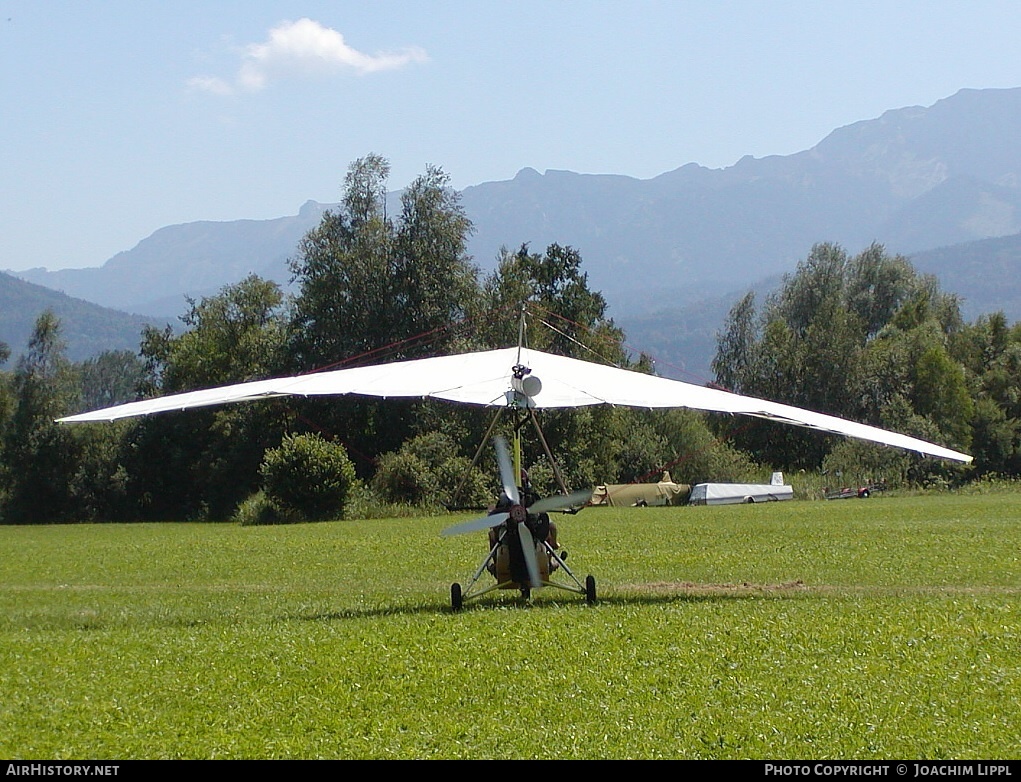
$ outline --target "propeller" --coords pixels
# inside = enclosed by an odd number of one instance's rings
[[[523,555],[528,572],[530,585],[535,588],[541,587],[542,583],[538,562],[535,543],[532,535],[525,522],[522,521],[518,523],[518,534]]]
[[[506,495],[513,505],[521,504],[508,445],[505,438],[497,436],[494,441],[502,486]]]
[[[586,502],[591,496],[591,491],[580,491],[567,495],[558,495],[541,499],[526,508],[522,504],[516,483],[507,441],[502,437],[495,437],[494,441],[502,486],[505,494],[512,504],[509,510],[497,513],[449,527],[442,532],[442,536],[450,536],[497,527],[510,519],[517,523],[517,530],[531,586],[538,587],[542,584],[536,552],[535,541],[526,523],[527,515],[574,507]]]

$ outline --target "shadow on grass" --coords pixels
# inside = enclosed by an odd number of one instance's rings
[[[741,600],[786,599],[809,596],[812,592],[799,582],[787,585],[665,585],[632,585],[601,597],[591,606],[582,597],[576,600],[532,599],[488,597],[467,602],[459,611],[453,611],[449,604],[431,602],[414,605],[384,606],[295,615],[280,618],[307,621],[338,621],[376,617],[448,614],[452,616],[492,611],[524,610],[549,611],[568,609],[597,609],[601,607],[640,606],[653,606],[683,603],[700,604]]]
[[[130,627],[193,629],[250,621],[317,622],[335,622],[394,616],[435,616],[500,611],[541,611],[545,612],[622,607],[725,603],[733,601],[805,598],[831,591],[824,587],[810,588],[798,581],[785,584],[760,585],[748,584],[695,584],[688,582],[667,582],[621,585],[601,595],[594,605],[589,605],[582,596],[568,595],[552,590],[544,590],[526,601],[513,590],[489,594],[468,600],[457,613],[440,593],[415,600],[409,596],[396,596],[389,603],[386,596],[380,596],[370,605],[333,610],[287,609],[249,615],[243,610],[225,610],[210,613],[164,606],[147,606],[129,611],[102,610],[88,607],[55,611],[26,611],[18,615],[6,615],[0,623],[0,631],[19,630],[73,630],[79,632],[97,632]]]

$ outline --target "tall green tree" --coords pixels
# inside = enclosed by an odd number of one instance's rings
[[[1010,325],[1002,312],[996,312],[979,318],[962,330],[961,337],[955,344],[955,354],[960,357],[966,369],[969,387],[974,401],[972,427],[973,451],[976,470],[981,474],[1021,476],[1021,323]]]
[[[258,488],[258,469],[266,449],[278,445],[288,424],[290,408],[274,400],[144,418],[128,432],[122,457],[129,476],[129,494],[143,519],[229,518],[238,504]],[[225,286],[217,295],[192,302],[182,320],[188,330],[178,335],[170,330],[146,329],[140,350],[148,371],[148,381],[152,394],[167,394],[264,378],[279,373],[285,364],[284,349],[287,330],[287,303],[278,285],[252,275],[237,284]]]
[[[77,367],[81,384],[80,408],[84,411],[98,409],[132,401],[138,396],[145,377],[145,365],[137,355],[130,351],[107,351],[81,362]]]
[[[755,359],[755,345],[758,338],[758,330],[756,319],[755,292],[749,291],[731,310],[718,339],[717,351],[711,366],[717,384],[728,390],[740,392],[743,384],[751,377],[752,363]]]
[[[402,209],[394,242],[396,258],[393,290],[398,316],[396,320],[398,335],[405,334],[405,339],[420,335],[430,335],[424,341],[432,345],[431,351],[456,351],[469,344],[470,332],[455,329],[444,332],[474,315],[478,306],[478,271],[467,252],[467,241],[474,229],[461,204],[459,194],[450,187],[448,174],[430,165],[425,173],[414,180],[401,196]],[[404,353],[411,355],[412,347],[408,346]]]
[[[722,334],[713,366],[717,381],[733,390],[889,428],[964,449],[969,445],[972,408],[963,367],[953,354],[963,326],[956,297],[941,292],[934,278],[917,274],[905,258],[889,255],[877,244],[852,257],[837,245],[819,244],[768,300],[761,314],[753,314],[753,299],[748,295],[734,307]],[[818,468],[835,440],[785,427],[755,422],[725,423],[727,431],[758,460],[784,467]]]
[[[347,172],[341,210],[325,212],[319,225],[302,239],[296,256],[289,264],[298,289],[291,324],[290,351],[297,370],[303,371],[345,360],[380,347],[395,336],[395,306],[389,292],[395,276],[392,260],[392,224],[386,212],[386,182],[389,175],[389,162],[377,155],[370,155],[353,163]]]
[[[526,244],[514,252],[502,249],[497,269],[484,283],[484,310],[493,314],[477,333],[488,348],[515,345],[520,337],[518,315],[524,305],[524,340],[529,347],[575,358],[648,372],[651,364],[644,356],[631,356],[624,343],[624,333],[609,316],[607,301],[601,292],[591,289],[579,250],[554,243],[541,253],[532,252]],[[663,470],[673,465],[681,479],[704,476],[718,480],[724,475],[745,475],[749,462],[712,438],[701,415],[690,411],[655,412],[598,406],[584,409],[542,412],[543,430],[569,488],[582,488],[600,483],[658,480]],[[538,488],[545,492],[560,491],[553,481],[553,472],[539,442],[526,442],[525,461],[536,468],[530,472]],[[711,462],[717,469],[702,471]]]
[[[305,236],[290,267],[298,287],[291,327],[291,345],[299,371],[318,368],[376,352],[388,358],[410,358],[455,349],[460,338],[448,327],[463,320],[477,306],[477,272],[466,249],[472,226],[462,207],[459,194],[449,187],[449,177],[440,168],[430,167],[401,194],[401,212],[395,220],[387,213],[386,184],[389,173],[389,162],[375,154],[354,162],[347,173],[341,210],[325,212],[320,224]]]
[[[78,468],[76,443],[69,430],[55,423],[54,419],[74,409],[77,404],[77,381],[70,362],[66,358],[60,323],[52,312],[46,311],[38,317],[26,352],[19,360],[13,377],[12,392],[14,406],[8,425],[3,433],[0,487],[3,499],[2,518],[7,523],[61,522],[75,520],[74,476]]]
[[[141,351],[152,381],[161,393],[173,393],[262,378],[280,371],[285,362],[283,353],[287,319],[287,308],[283,292],[275,282],[251,275],[240,282],[222,287],[217,295],[189,301],[189,310],[180,318],[186,330],[178,335],[168,327],[162,331],[148,326],[143,333]]]
[[[623,333],[608,315],[608,304],[602,293],[590,288],[587,273],[582,270],[583,260],[580,251],[571,247],[551,243],[543,253],[533,253],[525,243],[515,253],[502,248],[496,271],[486,278],[483,287],[483,310],[489,314],[479,329],[480,338],[491,347],[505,347],[517,344],[519,337],[519,314],[523,305],[526,311],[524,339],[529,347],[562,355],[623,365],[629,362],[623,344]]]
[[[13,404],[12,393],[12,379],[10,373],[6,371],[0,370],[0,448],[2,448],[2,439]],[[0,342],[0,366],[6,363],[10,356],[10,350],[6,343]],[[2,456],[2,451],[0,451],[0,456]]]
[[[290,328],[290,350],[293,371],[413,358],[455,352],[471,344],[471,330],[460,328],[478,307],[478,272],[466,250],[472,226],[448,177],[440,168],[430,167],[402,192],[400,214],[392,217],[387,210],[388,161],[376,154],[354,161],[346,175],[341,209],[324,214],[321,224],[307,234],[290,266],[298,288]],[[381,453],[395,450],[415,431],[418,404],[410,402],[379,402],[338,399],[309,401],[303,408],[306,420],[321,431],[342,439],[364,477],[371,471],[374,458]]]

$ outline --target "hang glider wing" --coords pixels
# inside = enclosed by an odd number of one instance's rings
[[[65,423],[96,422],[206,406],[284,396],[357,395],[384,398],[433,398],[458,403],[485,406],[503,406],[513,399],[536,408],[564,408],[603,404],[641,408],[686,408],[752,416],[879,443],[945,459],[970,462],[973,457],[916,438],[800,408],[664,378],[527,349],[510,348],[499,350],[420,359],[245,383],[145,400],[58,419]],[[524,366],[534,385],[527,388],[532,397],[514,396],[515,369]]]

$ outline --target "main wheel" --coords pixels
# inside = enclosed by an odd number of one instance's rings
[[[592,575],[588,575],[585,582],[586,602],[589,604],[594,604],[597,600],[595,579]]]
[[[451,585],[451,605],[453,611],[460,611],[463,605],[461,585],[456,582]]]

